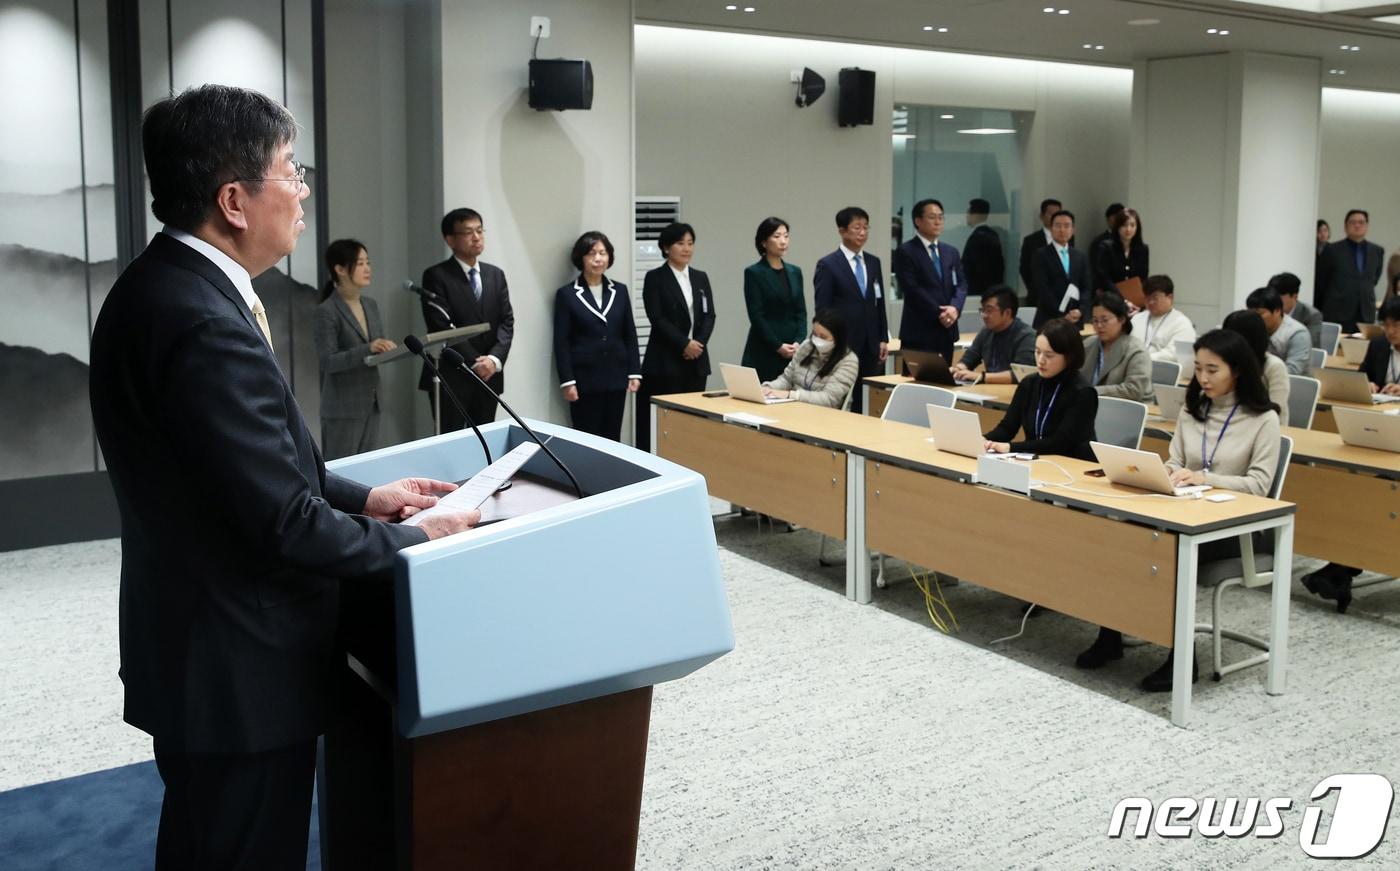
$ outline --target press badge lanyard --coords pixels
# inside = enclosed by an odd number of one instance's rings
[[[1104,361],[1104,352],[1102,344],[1100,344],[1099,348],[1097,361],[1093,373],[1093,384],[1096,385],[1099,383],[1099,377]]]
[[[1207,455],[1208,437],[1208,426],[1202,425],[1202,440],[1201,453],[1205,472],[1210,472],[1213,465],[1213,459],[1233,417],[1239,406],[1235,405],[1231,410],[1224,422],[1217,438],[1213,449]]]
[[[1036,431],[1036,438],[1044,438],[1044,428],[1052,411],[1060,389],[1063,383],[1057,384],[1052,394],[1048,407],[1044,408],[1042,413],[1041,401],[1038,399],[1035,421]],[[1043,398],[1043,384],[1039,395]]]

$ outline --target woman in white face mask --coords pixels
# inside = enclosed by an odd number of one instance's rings
[[[842,408],[858,376],[859,361],[847,345],[845,321],[837,311],[823,310],[814,317],[812,334],[802,342],[781,375],[764,385],[765,395],[787,397],[825,407]]]

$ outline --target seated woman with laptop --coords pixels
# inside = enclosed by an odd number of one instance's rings
[[[991,453],[1018,453],[1053,454],[1093,460],[1089,442],[1095,438],[1094,423],[1098,405],[1098,394],[1080,373],[1084,359],[1084,344],[1075,325],[1060,317],[1043,324],[1035,341],[1036,374],[1021,378],[1003,420],[986,435],[986,450]],[[1011,441],[1022,430],[1024,435],[1021,441]]]
[[[1141,402],[1150,402],[1153,396],[1152,379],[1152,360],[1144,343],[1133,335],[1126,302],[1115,290],[1105,290],[1095,299],[1092,309],[1092,324],[1095,335],[1085,339],[1085,358],[1081,371],[1100,396],[1115,397]]]
[[[1268,494],[1278,467],[1281,434],[1277,406],[1269,399],[1256,354],[1239,332],[1216,328],[1196,340],[1194,374],[1171,441],[1166,465],[1173,486],[1200,485],[1264,496]],[[1123,656],[1122,633],[1102,627],[1093,645],[1078,656],[1076,666],[1087,669],[1098,668]],[[1240,553],[1238,537],[1200,544],[1198,555],[1201,563],[1236,557]],[[1171,653],[1164,664],[1142,680],[1142,689],[1153,692],[1171,691],[1173,659]],[[1198,671],[1193,663],[1193,682]]]
[[[839,312],[830,309],[818,312],[814,319],[811,335],[802,342],[781,374],[763,385],[765,396],[784,397],[825,407],[842,408],[858,376],[859,364],[857,356],[848,348],[845,321]]]

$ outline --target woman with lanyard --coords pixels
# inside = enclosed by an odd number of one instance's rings
[[[1153,393],[1151,359],[1145,346],[1132,334],[1132,326],[1125,301],[1115,290],[1102,293],[1094,302],[1091,321],[1095,334],[1085,341],[1085,361],[1082,372],[1099,395],[1143,402],[1151,401]]]
[[[772,397],[785,397],[825,407],[840,408],[844,406],[858,375],[859,363],[857,356],[848,348],[845,321],[839,313],[833,310],[818,311],[813,321],[812,334],[801,342],[782,374],[763,385],[765,395]]]
[[[1098,405],[1098,395],[1081,374],[1085,352],[1077,327],[1064,319],[1058,318],[1043,324],[1036,339],[1035,354],[1037,373],[1022,379],[1001,422],[986,435],[986,451],[994,453],[1026,453],[1064,455],[1089,460],[1094,458],[1088,443],[1095,438],[1094,423]],[[1010,440],[1024,429],[1024,438],[1019,441]]]
[[[1255,354],[1241,334],[1218,328],[1202,335],[1195,344],[1195,372],[1171,441],[1166,466],[1173,486],[1208,484],[1214,488],[1265,496],[1270,490],[1278,464],[1281,434],[1277,407],[1269,399]],[[1078,656],[1076,665],[1090,670],[1123,657],[1122,634],[1103,627],[1093,645]],[[1238,537],[1200,544],[1198,558],[1201,563],[1236,557],[1240,554]],[[1173,658],[1170,654],[1164,664],[1141,681],[1142,689],[1152,692],[1171,691]],[[1256,544],[1256,550],[1272,541],[1271,537]],[[1198,676],[1193,654],[1193,682]]]

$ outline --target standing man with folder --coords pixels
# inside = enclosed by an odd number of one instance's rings
[[[1051,222],[1052,243],[1037,251],[1032,257],[1032,275],[1033,295],[1037,302],[1037,312],[1032,325],[1037,329],[1050,320],[1061,317],[1077,325],[1083,320],[1092,286],[1088,260],[1084,253],[1070,245],[1074,233],[1075,217],[1069,210],[1061,210],[1054,215]]]
[[[829,308],[840,312],[846,323],[848,344],[860,362],[859,378],[881,374],[887,354],[888,328],[881,263],[878,258],[863,251],[869,232],[868,212],[858,207],[845,207],[836,214],[836,223],[841,240],[840,248],[818,261],[813,277],[814,305],[817,314]],[[850,410],[859,413],[863,411],[862,390],[855,389]]]
[[[484,250],[484,226],[482,216],[470,208],[458,208],[446,213],[441,222],[442,237],[452,253],[451,257],[426,269],[422,277],[423,288],[439,297],[441,306],[451,315],[451,322],[425,299],[422,306],[426,328],[431,332],[485,323],[491,330],[453,345],[472,369],[498,394],[504,391],[503,367],[511,348],[514,320],[506,278],[500,267],[479,260]],[[461,400],[474,423],[483,424],[495,421],[498,403],[495,397],[464,372],[452,368],[441,371],[444,381]],[[441,410],[442,432],[461,430],[465,423],[453,405],[447,402]],[[432,397],[432,377],[425,363],[418,386]]]
[[[925,199],[916,204],[913,211],[916,234],[895,250],[893,268],[904,296],[904,305],[899,334],[902,348],[939,352],[951,365],[954,345],[958,338],[958,320],[968,293],[968,284],[959,253],[955,247],[939,240],[944,226],[944,208],[937,199]]]

